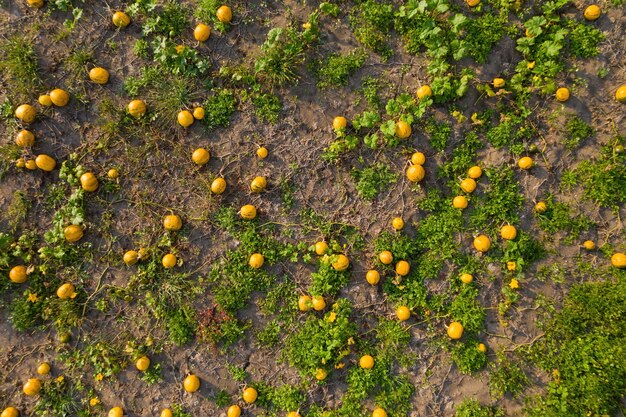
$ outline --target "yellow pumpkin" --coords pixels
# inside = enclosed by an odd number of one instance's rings
[[[465,178],[467,179],[462,180],[460,184],[460,188],[465,192],[468,193],[472,193],[476,188],[477,184],[475,180],[471,178]]]
[[[321,296],[313,296],[311,302],[312,306],[315,311],[321,311],[325,309],[326,308],[326,304],[325,299]]]
[[[570,97],[570,93],[569,89],[565,87],[561,87],[556,90],[555,96],[558,102],[563,102],[567,101]]]
[[[485,344],[481,343],[479,343],[477,347],[477,350],[482,353],[486,353],[487,352],[487,348]]]
[[[432,90],[430,86],[428,85],[423,85],[416,90],[416,94],[417,98],[421,100],[422,99],[433,96],[432,95]]]
[[[9,273],[9,280],[15,283],[22,283],[26,282],[28,274],[28,271],[26,267],[22,265],[19,265],[12,268]]]
[[[500,232],[502,238],[506,240],[511,240],[515,239],[517,235],[517,231],[515,227],[511,225],[505,225],[501,228]]]
[[[173,417],[173,411],[171,410],[172,409],[166,408],[162,410],[160,414],[160,417]]]
[[[145,248],[140,248],[138,252],[137,253],[138,259],[142,261],[148,260],[150,256],[149,251]]]
[[[249,261],[249,263],[248,261],[249,266],[255,269],[258,269],[262,267],[264,263],[264,258],[263,254],[255,253],[250,256]]]
[[[450,324],[447,328],[447,333],[450,338],[454,340],[460,339],[462,337],[463,331],[463,327],[461,323],[455,321]]]
[[[399,231],[403,229],[405,225],[404,220],[400,217],[396,217],[392,219],[392,228],[397,231]]]
[[[36,8],[40,8],[43,7],[44,3],[44,0],[27,0],[28,3],[30,7]]]
[[[601,9],[598,5],[594,4],[593,4],[589,6],[584,10],[584,18],[589,21],[594,21],[598,19],[601,15]]]
[[[25,161],[25,167],[30,170],[35,170],[38,168],[35,160],[31,159]]]
[[[267,184],[265,177],[260,176],[256,176],[251,183],[250,187],[251,191],[255,193],[259,193],[263,191],[266,188]]]
[[[406,139],[407,138],[411,135],[412,131],[411,126],[407,123],[405,121],[399,120],[401,121],[396,122],[395,130],[395,134],[398,138],[402,139]]]
[[[227,185],[225,180],[223,179],[225,178],[218,177],[213,180],[213,181],[211,185],[211,192],[215,194],[222,194],[225,190]]]
[[[420,165],[410,165],[407,169],[406,171],[406,175],[407,179],[411,182],[420,182],[425,176],[425,172],[424,168]]]
[[[179,124],[180,125],[185,128],[189,127],[193,124],[194,120],[193,114],[189,111],[187,110],[183,110],[178,113],[177,120]]]
[[[320,242],[316,242],[315,247],[315,253],[320,256],[326,254],[329,248],[327,243],[323,241],[318,241]]]
[[[473,281],[473,277],[471,274],[467,273],[463,273],[460,277],[461,282],[465,284],[469,284]]]
[[[473,244],[476,250],[480,251],[481,252],[487,252],[491,246],[491,242],[488,236],[484,235],[478,235],[478,236],[474,238]]]
[[[119,176],[119,172],[117,169],[113,168],[111,168],[107,173],[108,178],[113,179],[117,179]]]
[[[341,116],[338,116],[333,119],[333,129],[336,130],[345,129],[347,125],[347,120],[345,117]]]
[[[409,308],[405,306],[399,306],[396,311],[396,315],[400,321],[405,321],[409,319],[411,315],[411,312]]]
[[[70,225],[64,228],[64,236],[67,242],[73,243],[78,241],[83,238],[84,233],[83,229],[81,226],[75,225]]]
[[[121,11],[117,11],[113,14],[112,19],[112,21],[115,26],[119,28],[123,28],[127,27],[130,23],[131,21],[129,16],[125,13]]]
[[[219,21],[223,23],[227,23],[231,22],[232,18],[232,11],[230,7],[226,5],[221,5],[216,12],[216,16]]]
[[[81,175],[80,180],[81,185],[84,190],[88,192],[93,192],[97,190],[99,184],[98,180],[95,175],[91,172],[88,172]]]
[[[52,106],[52,101],[49,95],[45,94],[38,96],[38,101],[42,106],[46,106],[47,107]]]
[[[32,396],[36,395],[40,392],[42,385],[41,381],[39,379],[35,378],[31,378],[24,384],[23,389],[24,394],[28,396]]]
[[[452,202],[453,207],[457,208],[458,209],[463,209],[467,208],[468,204],[468,199],[464,196],[460,195],[455,197],[454,198]]]
[[[339,254],[336,258],[334,262],[332,262],[332,266],[334,270],[339,271],[344,271],[349,267],[350,263],[349,258],[343,254]]]
[[[596,247],[595,243],[594,242],[590,240],[585,240],[587,241],[583,242],[583,246],[586,250],[590,251],[595,249]]]
[[[380,262],[386,265],[391,264],[393,261],[393,254],[389,251],[383,251],[378,255]]]
[[[109,80],[110,74],[109,76],[109,72],[105,69],[101,67],[95,67],[89,71],[89,77],[94,83],[102,85],[106,84]]]
[[[163,221],[163,225],[166,231],[177,231],[181,229],[182,227],[182,219],[177,215],[171,214],[165,216]]]
[[[15,117],[25,123],[31,123],[35,120],[36,116],[36,111],[34,107],[28,104],[22,104],[16,108],[15,113]]]
[[[621,85],[616,91],[615,95],[615,99],[619,102],[622,103],[626,103],[626,85]]]
[[[256,152],[257,156],[261,159],[264,159],[268,156],[268,152],[267,148],[263,147],[259,147]]]
[[[292,411],[288,413],[286,417],[301,417],[301,416],[298,412],[294,411]]]
[[[66,106],[69,103],[70,97],[68,93],[65,90],[57,88],[57,89],[52,90],[49,94],[51,100],[54,105],[60,107]]]
[[[236,404],[230,406],[227,411],[227,417],[240,417],[241,415],[241,408],[237,405]]]
[[[137,251],[133,250],[128,250],[130,251],[125,252],[123,256],[123,260],[126,265],[131,266],[137,263],[139,259],[139,255]]]
[[[468,171],[468,177],[473,179],[477,179],[481,177],[482,175],[482,170],[480,166],[472,166]]]
[[[37,167],[42,170],[48,172],[53,171],[56,166],[56,162],[53,158],[49,156],[44,154],[41,154],[36,157],[35,162]]]
[[[305,312],[309,311],[312,306],[312,302],[311,298],[307,295],[301,295],[298,300],[298,307],[300,311]]]
[[[25,168],[26,166],[26,161],[23,159],[25,158],[20,158],[15,161],[16,168]],[[35,165],[35,170],[36,168],[36,163]],[[34,161],[33,162],[34,164]]]
[[[614,267],[619,268],[621,269],[626,268],[626,254],[622,253],[614,253],[611,258],[611,262]]]
[[[200,107],[195,107],[193,110],[193,115],[194,119],[199,120],[200,120],[204,119],[205,115],[205,111],[204,108]]]
[[[526,156],[519,159],[518,164],[519,168],[522,169],[527,170],[533,167],[534,163],[531,157]]]
[[[255,218],[257,214],[257,212],[255,206],[251,205],[244,205],[240,210],[240,214],[243,219],[247,220],[251,220]]]
[[[163,255],[162,262],[162,264],[165,269],[170,269],[175,267],[177,263],[177,258],[174,254],[170,253]]]
[[[252,387],[248,387],[244,389],[242,396],[243,399],[246,403],[251,404],[255,402],[258,396],[258,393],[256,389]]]
[[[538,213],[543,213],[547,211],[547,205],[545,202],[541,201],[537,202],[534,208],[534,210]]]
[[[19,411],[15,408],[11,406],[5,408],[0,415],[0,417],[19,417]]]
[[[183,386],[185,391],[191,393],[198,391],[200,387],[200,380],[196,375],[192,374],[190,374],[184,379]]]
[[[493,80],[493,84],[494,88],[500,88],[504,87],[506,82],[505,81],[503,78],[494,78]]]
[[[410,265],[407,261],[403,260],[396,262],[395,270],[397,274],[401,276],[405,276],[409,274],[410,270]]]
[[[380,275],[378,271],[374,270],[368,270],[366,274],[366,281],[371,285],[377,285],[380,281]]]
[[[194,150],[192,154],[192,161],[197,165],[204,165],[209,162],[210,158],[210,154],[209,151],[203,148],[199,148],[195,150]]]
[[[123,408],[118,406],[114,406],[116,407],[111,408],[108,413],[108,417],[123,417],[124,413]]]
[[[202,23],[200,23],[195,27],[194,32],[194,38],[199,42],[204,42],[209,39],[211,32],[211,31],[210,27]]]
[[[374,409],[372,413],[372,417],[387,417],[387,414],[385,410],[379,407],[378,407]]]
[[[416,152],[412,154],[411,159],[411,163],[414,165],[422,165],[424,164],[426,160],[425,155],[421,152]]]
[[[471,7],[476,7],[479,3],[480,5],[480,0],[465,0],[467,5]]]
[[[149,357],[145,356],[142,356],[136,360],[135,365],[136,369],[142,372],[146,371],[150,366],[151,362]]]
[[[374,366],[374,358],[370,355],[364,355],[360,358],[359,362],[359,366],[363,369],[372,369]]]
[[[22,130],[16,135],[15,140],[16,145],[20,146],[21,147],[32,147],[35,141],[35,137],[34,134],[30,131],[26,130]]]
[[[69,283],[65,283],[58,287],[56,293],[58,297],[59,298],[64,300],[68,299],[75,298],[77,294],[75,291],[75,288],[73,284]]]
[[[144,101],[140,100],[132,100],[128,105],[127,107],[128,113],[132,116],[136,118],[140,118],[141,117],[146,113],[147,109],[147,107]]]
[[[325,369],[321,368],[317,368],[315,372],[315,376],[316,380],[321,381],[325,380],[327,377],[327,372]]]

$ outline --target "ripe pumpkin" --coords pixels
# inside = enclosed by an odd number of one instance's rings
[[[539,202],[537,202],[534,208],[534,210],[538,213],[543,213],[547,211],[547,205],[545,202],[541,201]]]
[[[409,319],[411,315],[411,312],[409,308],[405,306],[399,306],[396,311],[396,315],[400,321],[405,321]]]
[[[26,130],[22,130],[16,135],[15,140],[16,145],[20,146],[21,147],[32,147],[35,141],[35,137],[34,134],[30,131]]]
[[[389,251],[383,251],[378,255],[380,262],[386,265],[391,264],[393,261],[393,254]]]
[[[461,323],[455,321],[450,324],[447,328],[447,333],[450,338],[454,340],[460,339],[462,337],[463,331],[463,327]]]
[[[502,78],[494,78],[493,80],[493,84],[494,88],[500,88],[504,87],[506,83],[504,79]]]
[[[329,248],[327,243],[323,241],[318,241],[320,242],[316,242],[315,247],[315,253],[320,256],[326,254]]]
[[[173,413],[171,409],[167,408],[166,408],[162,410],[160,414],[160,417],[173,417]]]
[[[261,159],[264,159],[268,156],[268,152],[267,148],[263,147],[259,147],[256,152],[257,156]]]
[[[142,356],[136,360],[135,365],[137,369],[138,370],[142,372],[146,371],[150,366],[151,362],[148,356]]]
[[[475,237],[473,242],[475,249],[481,252],[487,252],[491,246],[491,242],[488,236],[482,234],[476,237]]]
[[[312,307],[312,303],[311,298],[307,295],[301,295],[298,300],[298,307],[300,311],[305,312],[309,311]]]
[[[240,417],[241,413],[241,408],[237,405],[236,404],[230,406],[227,411],[227,417]]]
[[[74,285],[70,283],[64,283],[57,289],[56,293],[59,298],[64,300],[72,298],[75,298],[77,294],[76,294]]]
[[[425,155],[423,153],[418,151],[419,152],[414,152],[411,157],[411,163],[414,165],[422,165],[425,163],[426,159]]]
[[[182,219],[177,215],[171,214],[165,216],[163,221],[163,225],[166,231],[177,231],[181,229],[182,227]]]
[[[403,219],[400,217],[396,217],[392,219],[392,226],[394,230],[398,231],[403,229],[405,224]]]
[[[211,185],[211,192],[215,194],[222,194],[225,190],[227,185],[225,180],[223,179],[225,178],[218,177],[213,180],[213,181]]]
[[[258,269],[262,267],[264,263],[264,259],[263,255],[258,253],[253,253],[250,257],[248,262],[249,266],[255,269]]]
[[[35,8],[39,8],[43,7],[44,3],[44,0],[29,0],[27,1],[29,5],[29,6]]]
[[[189,111],[187,110],[183,110],[178,113],[177,120],[179,124],[180,125],[185,128],[189,127],[193,124],[194,120],[193,114]]]
[[[50,96],[46,94],[43,94],[38,97],[38,101],[40,105],[45,106],[47,107],[52,106],[52,102]]]
[[[88,192],[93,192],[97,190],[99,184],[98,180],[95,175],[91,172],[88,172],[81,175],[80,180],[81,185],[84,190]]]
[[[345,129],[347,125],[347,120],[345,117],[341,116],[338,116],[333,119],[333,129],[336,130]]]
[[[90,80],[97,84],[103,85],[108,83],[110,75],[108,71],[105,69],[101,67],[95,67],[89,71],[89,76]]]
[[[210,152],[207,150],[203,148],[199,148],[195,150],[194,150],[192,154],[192,160],[196,165],[200,165],[200,166],[204,165],[209,162],[210,158]]]
[[[36,395],[40,392],[42,385],[41,381],[39,379],[35,378],[31,378],[24,384],[23,389],[24,394],[28,396],[32,396]]]
[[[35,160],[31,159],[30,159],[26,161],[25,162],[25,167],[30,170],[36,170],[37,168],[37,164]]]
[[[315,311],[321,311],[325,309],[326,307],[326,303],[323,297],[321,296],[313,296],[312,299],[312,306]]]
[[[407,261],[403,260],[396,262],[395,270],[397,274],[401,276],[405,276],[409,274],[410,270],[410,265]]]
[[[522,169],[527,170],[533,167],[534,163],[531,157],[526,156],[519,159],[518,164],[519,168]]]
[[[22,283],[26,282],[28,274],[27,268],[23,265],[19,265],[12,268],[9,273],[9,280],[15,283]]]
[[[477,184],[475,180],[471,178],[467,178],[463,180],[462,180],[460,184],[461,189],[465,192],[468,193],[472,193],[476,188]]]
[[[374,358],[370,355],[364,355],[360,358],[359,362],[359,366],[364,369],[372,369],[374,366]]]
[[[410,125],[404,121],[400,120],[401,121],[396,122],[395,130],[395,134],[398,138],[403,139],[410,137],[412,130]]]
[[[49,93],[49,95],[51,100],[54,105],[60,107],[66,106],[69,103],[70,97],[69,95],[65,90],[57,88],[53,90]]]
[[[590,240],[585,240],[587,241],[583,242],[583,246],[585,249],[590,251],[595,249],[596,247],[596,246],[594,242]]]
[[[133,250],[128,250],[130,251],[125,252],[123,256],[123,260],[124,262],[127,266],[131,266],[137,263],[139,259],[139,255],[137,251]]]
[[[480,5],[480,0],[465,0],[466,4],[471,7],[476,7],[479,3]]]
[[[257,211],[254,205],[244,205],[240,210],[240,214],[243,219],[247,220],[251,220],[255,218],[257,214]]]
[[[301,415],[296,411],[292,411],[288,413],[286,417],[301,417]]]
[[[53,171],[56,166],[56,162],[53,158],[49,156],[44,154],[41,154],[36,157],[35,162],[37,167],[42,170],[48,172]]]
[[[502,238],[506,240],[511,240],[515,239],[517,235],[517,231],[515,227],[511,225],[505,225],[501,228],[500,232]]]
[[[477,350],[482,353],[486,353],[487,349],[486,345],[482,343],[479,343],[477,347]]]
[[[593,4],[589,6],[584,10],[584,18],[589,21],[594,21],[598,19],[601,15],[601,9],[598,5],[594,4]]]
[[[337,271],[344,271],[349,267],[350,263],[349,258],[343,254],[339,254],[336,258],[332,264],[333,269]]]
[[[216,16],[219,21],[223,23],[227,23],[231,22],[232,18],[232,11],[230,7],[226,5],[221,5],[223,6],[219,7],[216,13]]]
[[[51,367],[49,363],[47,362],[42,362],[42,363],[38,365],[37,370],[36,370],[39,375],[46,375],[50,373],[51,369]]]
[[[0,415],[0,417],[19,417],[19,411],[15,408],[11,406],[5,408]]]
[[[192,374],[190,374],[184,379],[183,383],[183,387],[186,392],[192,393],[197,391],[200,387],[200,380],[196,375]]]
[[[417,98],[421,100],[422,99],[433,96],[432,95],[432,90],[430,86],[428,85],[423,85],[416,90],[416,94]]]
[[[147,109],[147,107],[144,101],[140,100],[132,100],[128,105],[127,107],[128,113],[132,116],[136,118],[140,118],[141,117],[146,113]]]
[[[83,229],[81,226],[75,225],[70,225],[64,228],[64,236],[67,242],[73,243],[78,241],[83,238],[84,233]]]
[[[119,176],[119,172],[117,169],[113,168],[111,168],[107,173],[108,178],[113,179],[117,179]]]
[[[193,110],[193,115],[194,119],[199,120],[200,120],[204,119],[205,115],[205,111],[204,108],[200,107],[195,107]]]
[[[242,396],[243,399],[246,403],[251,404],[255,402],[258,396],[258,393],[256,389],[252,387],[248,387],[244,389]]]
[[[467,273],[463,273],[460,277],[461,282],[465,284],[469,284],[473,281],[473,277],[471,274]]]
[[[124,413],[123,408],[118,406],[111,408],[108,413],[108,417],[123,417]]]
[[[378,407],[374,409],[372,413],[372,417],[387,417],[387,414],[385,410],[379,407]]]
[[[121,11],[117,11],[113,14],[112,19],[112,21],[115,26],[119,28],[123,28],[127,27],[130,23],[131,21],[129,16],[125,13]]]
[[[562,87],[557,89],[555,94],[556,100],[560,102],[564,102],[568,100],[570,97],[570,93],[569,89],[565,87]]]
[[[325,369],[321,368],[317,368],[315,374],[315,376],[316,380],[321,381],[325,380],[327,377],[327,372]]]
[[[34,107],[28,104],[22,104],[16,108],[15,113],[15,117],[19,119],[25,123],[31,123],[35,120],[36,116],[36,111]]]
[[[480,166],[472,166],[468,171],[468,177],[473,179],[477,179],[481,177],[482,175],[482,170]]]
[[[626,103],[626,85],[621,85],[616,91],[615,95],[615,99],[619,102],[622,103]]]
[[[265,177],[260,176],[256,176],[253,180],[250,185],[250,188],[253,193],[259,193],[263,191],[266,188],[267,184]]]
[[[199,42],[204,42],[208,40],[210,36],[211,32],[211,31],[210,27],[202,23],[200,23],[195,27],[194,32],[194,38]]]
[[[371,285],[376,285],[379,283],[380,279],[380,275],[378,271],[374,270],[368,270],[366,274],[366,281]]]
[[[614,267],[622,269],[622,268],[626,268],[626,255],[622,253],[614,253],[611,258],[611,262]]]
[[[468,199],[464,196],[460,195],[455,197],[454,198],[452,202],[453,207],[457,208],[458,209],[463,209],[467,208],[468,204]]]
[[[170,253],[163,255],[162,262],[162,264],[165,269],[170,269],[175,267],[177,263],[177,258],[174,254]]]
[[[424,168],[420,165],[411,165],[407,168],[406,172],[406,176],[409,181],[414,182],[420,182],[425,176],[425,172]]]

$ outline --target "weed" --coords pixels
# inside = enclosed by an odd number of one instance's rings
[[[194,312],[187,306],[183,306],[171,309],[167,314],[166,318],[167,322],[166,325],[168,332],[169,340],[177,346],[182,346],[191,341],[195,335],[198,324],[197,323]]]
[[[142,27],[142,33],[144,37],[159,35],[163,35],[169,38],[173,38],[179,36],[189,25],[188,20],[189,10],[178,2],[169,0],[160,12],[147,18]],[[155,9],[151,8],[151,12]]]
[[[348,78],[363,65],[367,56],[364,50],[360,49],[355,49],[344,55],[340,54],[332,54],[319,64],[317,71],[318,81],[317,86],[322,89],[337,86],[347,86]]]
[[[269,31],[266,41],[262,44],[261,49],[262,54],[255,62],[255,71],[257,75],[273,84],[281,85],[287,83],[294,83],[298,78],[297,71],[298,65],[304,61],[304,51],[305,45],[300,34],[293,29],[289,28],[275,28]]]
[[[477,400],[473,399],[465,399],[456,409],[455,417],[505,417],[504,411],[498,408],[491,406],[482,406]]]
[[[270,93],[263,93],[252,96],[252,102],[255,107],[255,114],[263,121],[273,124],[277,123],[283,106],[279,97]]]
[[[352,177],[356,182],[356,188],[360,197],[371,201],[375,199],[379,194],[391,184],[395,183],[398,179],[398,175],[393,173],[387,164],[379,163],[375,165],[361,169],[354,169],[350,172]]]
[[[226,89],[215,89],[213,95],[206,100],[203,105],[206,113],[203,122],[207,130],[211,130],[221,126],[222,127],[226,127],[230,125],[230,118],[237,108],[237,101],[233,90]]]
[[[548,204],[548,211],[537,215],[539,227],[547,233],[552,235],[558,231],[564,231],[569,235],[565,242],[572,242],[578,239],[581,233],[593,226],[593,222],[584,214],[574,215],[570,206],[566,203],[558,202],[554,201],[552,195],[545,199]]]
[[[517,223],[518,212],[524,202],[524,198],[520,191],[519,184],[512,169],[504,164],[498,167],[485,169],[485,174],[489,180],[489,186],[481,196],[475,196],[473,200],[475,208],[470,215],[470,219],[471,223],[475,228],[484,230],[499,224],[510,223],[514,224]]]
[[[320,261],[318,271],[311,274],[311,285],[308,291],[313,295],[329,295],[333,296],[344,286],[350,281],[350,273],[346,271],[336,271],[331,264],[330,259],[322,258],[321,263]]]
[[[430,135],[430,143],[433,148],[438,151],[443,152],[446,148],[452,132],[451,126],[447,123],[443,121],[438,123],[434,118],[429,118],[425,123],[425,132]]]
[[[451,350],[451,358],[458,367],[460,372],[464,374],[471,374],[484,368],[487,363],[487,357],[486,353],[482,352],[478,349],[478,341],[475,337],[471,337],[460,342],[455,342]]]
[[[388,34],[392,27],[393,17],[393,5],[383,1],[366,0],[354,7],[350,14],[350,22],[354,35],[359,42],[380,55],[385,62],[393,53],[388,44],[389,36]]]
[[[569,50],[571,54],[576,57],[585,59],[597,56],[600,52],[598,45],[601,42],[605,39],[603,32],[593,26],[574,20],[566,20],[566,26],[571,30],[569,34]]]
[[[26,219],[29,210],[33,202],[30,200],[25,192],[18,190],[13,193],[13,197],[9,206],[6,213],[6,217],[8,221],[11,228],[15,230],[22,221]]]
[[[563,142],[569,150],[571,150],[579,146],[582,141],[591,137],[596,133],[593,127],[584,122],[578,115],[571,115],[568,119],[565,125],[564,137]]]
[[[11,87],[8,91],[15,95],[14,100],[19,101],[28,101],[33,93],[41,89],[42,84],[36,50],[32,41],[23,36],[16,35],[0,43],[0,49],[2,53],[0,57],[0,69],[3,74],[2,78],[5,83],[10,83]]]
[[[140,375],[140,378],[149,385],[152,385],[161,382],[163,378],[161,373],[162,369],[160,362],[156,364],[152,365]]]
[[[522,392],[524,388],[529,382],[528,378],[519,365],[508,358],[501,352],[497,352],[497,362],[492,365],[492,370],[490,374],[490,379],[489,386],[492,397],[496,398],[500,398],[508,393],[514,396],[516,396]]]

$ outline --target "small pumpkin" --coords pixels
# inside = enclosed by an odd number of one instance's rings
[[[179,215],[171,214],[165,216],[163,221],[163,225],[166,231],[177,231],[181,229],[182,227],[182,220]]]
[[[325,299],[321,296],[313,296],[311,302],[312,306],[315,311],[321,311],[325,309],[326,308],[326,304]]]
[[[468,193],[472,193],[476,188],[477,184],[475,180],[471,178],[465,178],[467,179],[462,180],[460,184],[460,188],[465,192]]]
[[[177,258],[174,254],[170,253],[163,255],[162,262],[162,264],[165,269],[171,269],[175,267],[177,263]]]
[[[50,373],[51,369],[51,367],[49,363],[47,362],[43,362],[37,366],[37,374],[42,375],[46,375]]]
[[[471,7],[475,7],[479,5],[480,4],[480,0],[465,0],[466,4]]]
[[[296,411],[292,411],[288,413],[286,417],[301,417],[301,415]]]
[[[204,108],[200,107],[195,107],[193,110],[193,115],[194,119],[199,120],[200,120],[204,119],[205,115],[205,111]]]
[[[75,292],[75,288],[73,284],[71,283],[65,283],[58,287],[56,294],[59,298],[63,300],[72,299],[76,297],[77,293]]]
[[[259,253],[255,253],[250,256],[249,261],[249,263],[248,261],[249,266],[255,269],[258,269],[262,267],[264,263],[264,256]]]
[[[31,131],[27,130],[22,130],[16,135],[15,140],[16,145],[17,145],[21,147],[32,147],[35,141],[35,137],[33,133]]]
[[[320,256],[324,255],[328,251],[329,247],[327,243],[323,241],[318,241],[320,242],[316,242],[315,247],[315,253]]]
[[[615,95],[615,99],[619,102],[622,103],[626,103],[626,85],[621,85],[616,91]]]
[[[383,408],[378,407],[374,409],[372,413],[372,417],[387,417],[387,413],[386,412]]]
[[[147,109],[147,107],[144,101],[140,100],[136,99],[138,100],[133,100],[129,103],[127,107],[128,113],[132,116],[136,118],[140,118],[141,117],[146,113]]]
[[[240,417],[241,415],[241,409],[238,405],[234,404],[229,407],[227,411],[227,417]]]
[[[250,185],[250,188],[253,193],[259,193],[263,191],[266,188],[267,184],[265,177],[260,176],[256,176],[253,180]]]
[[[403,260],[401,260],[396,263],[395,269],[396,273],[400,276],[405,276],[409,274],[410,270],[410,265],[407,261]]]
[[[409,181],[412,182],[416,183],[421,181],[425,176],[425,172],[424,168],[420,165],[411,165],[407,168],[406,172],[406,176]]]
[[[173,411],[171,410],[172,409],[166,408],[162,410],[160,414],[160,417],[173,417]]]
[[[585,240],[582,245],[585,249],[589,251],[594,250],[596,247],[595,243],[591,240]]]
[[[107,417],[123,417],[124,413],[124,412],[123,408],[119,406],[115,406],[109,410]]]
[[[119,28],[124,28],[128,26],[130,24],[131,20],[129,16],[125,13],[121,11],[116,11],[113,15],[112,17],[112,21],[115,26]]]
[[[183,110],[178,113],[177,120],[179,124],[180,125],[185,128],[186,128],[192,125],[194,121],[194,119],[193,115],[190,111],[186,110]]]
[[[506,82],[503,78],[494,78],[493,81],[493,87],[496,88],[501,88],[505,86]]]
[[[204,42],[208,40],[210,36],[211,32],[211,31],[210,27],[202,23],[200,23],[195,27],[194,32],[194,38],[199,42]]]
[[[40,105],[47,107],[52,106],[52,101],[49,95],[47,94],[43,94],[38,97],[38,101]]]
[[[422,165],[425,163],[426,159],[425,155],[423,153],[418,151],[419,152],[414,152],[411,157],[411,163],[414,165]]]
[[[547,205],[544,201],[540,201],[538,202],[537,202],[534,208],[535,212],[540,213],[545,213],[547,210]]]
[[[395,134],[398,138],[403,139],[409,138],[412,132],[411,126],[406,122],[401,120],[397,122],[396,123],[395,130]]]
[[[473,281],[473,277],[471,274],[467,273],[463,273],[460,277],[461,282],[465,284],[469,284]]]
[[[211,184],[211,192],[218,195],[223,193],[226,189],[227,184],[224,178],[218,177],[216,178],[215,178]]]
[[[40,392],[42,385],[41,381],[37,378],[31,378],[24,384],[23,389],[24,394],[28,396],[32,396],[36,395]]]
[[[505,225],[501,228],[500,232],[502,238],[506,240],[511,240],[515,239],[517,235],[517,231],[515,227],[511,225]]]
[[[531,157],[526,156],[521,158],[520,158],[518,162],[518,165],[520,169],[527,170],[533,167],[534,163]]]
[[[15,117],[25,123],[31,123],[35,120],[36,116],[36,111],[34,107],[28,104],[22,104],[16,108],[15,113]]]
[[[195,150],[194,150],[192,154],[192,160],[196,165],[200,165],[200,166],[204,165],[209,162],[210,158],[210,154],[209,151],[203,148],[199,148]]]
[[[432,97],[432,92],[433,94],[431,87],[428,85],[423,85],[416,90],[416,95],[418,99],[423,100],[421,99]]]
[[[322,381],[326,379],[328,374],[326,370],[322,368],[317,368],[315,372],[315,379],[319,381]]]
[[[70,225],[64,228],[64,236],[67,242],[73,243],[78,241],[83,238],[84,233],[83,229],[81,226],[75,225]]]
[[[363,355],[359,360],[359,366],[363,369],[372,369],[374,366],[374,358],[370,355]]]
[[[98,180],[95,175],[91,172],[87,172],[80,176],[80,182],[83,189],[88,192],[93,192],[97,190],[99,184]]]
[[[244,205],[240,210],[240,214],[243,219],[247,220],[251,220],[255,218],[257,214],[257,211],[254,205]]]
[[[146,371],[150,366],[151,362],[151,361],[149,357],[144,355],[136,360],[135,365],[136,369],[142,372]]]
[[[464,329],[461,323],[454,321],[447,327],[447,333],[450,338],[454,340],[460,339],[462,336]]]
[[[476,250],[480,252],[486,252],[490,249],[491,243],[491,242],[488,236],[484,235],[481,234],[474,238],[473,244]]]
[[[458,209],[464,209],[468,207],[468,201],[466,197],[461,195],[453,197],[452,206]]]
[[[343,254],[339,254],[336,258],[332,264],[333,269],[337,271],[344,271],[349,267],[350,263],[349,258]]]
[[[230,7],[226,5],[223,5],[218,8],[216,12],[216,16],[219,21],[223,23],[227,23],[231,22],[233,15],[232,16],[232,11]]]
[[[92,68],[89,72],[89,77],[94,83],[102,85],[106,84],[109,80],[110,74],[109,76],[109,72],[105,69],[101,67],[94,67],[96,68]]]
[[[183,387],[186,392],[192,393],[197,391],[200,387],[200,380],[196,375],[192,374],[190,374],[184,379],[183,383]]]
[[[481,177],[482,175],[482,170],[480,166],[472,166],[468,171],[468,177],[473,179],[477,179]]]
[[[594,21],[598,19],[601,15],[602,12],[600,7],[596,4],[592,4],[587,7],[584,11],[584,18],[589,21]]]
[[[482,353],[486,353],[487,352],[487,348],[485,344],[483,343],[479,343],[477,347],[477,350]]]
[[[107,174],[108,178],[113,179],[117,179],[119,176],[119,172],[117,169],[113,168],[112,168],[108,170]]]
[[[258,393],[256,389],[252,387],[248,387],[244,389],[242,396],[243,400],[247,403],[250,404],[254,403],[257,399],[258,395]]]
[[[18,158],[15,162],[15,166],[18,168],[25,168],[26,166],[26,161],[23,159],[25,158]],[[36,163],[35,165],[35,170],[36,168]]]
[[[56,162],[53,158],[49,156],[44,154],[41,154],[36,157],[35,162],[37,167],[42,170],[48,172],[53,171],[56,166]]]
[[[25,161],[24,166],[29,170],[35,170],[38,168],[37,165],[36,161],[32,159],[30,159]]]
[[[403,229],[405,225],[405,224],[404,220],[400,217],[396,217],[392,219],[392,228],[397,231],[399,231]]]
[[[13,267],[9,272],[9,280],[15,283],[22,283],[26,282],[28,275],[28,271],[26,267],[22,265],[20,265]]]
[[[11,406],[5,408],[0,415],[0,417],[19,417],[19,411],[15,408]]]
[[[381,263],[385,264],[386,265],[391,264],[393,261],[393,255],[389,250],[380,252],[378,257]]]
[[[566,102],[570,97],[570,93],[569,89],[565,87],[561,87],[556,90],[555,96],[557,101],[562,102]]]
[[[307,295],[301,295],[298,300],[298,307],[300,311],[305,312],[309,311],[312,306],[312,302],[310,297]]]
[[[265,159],[268,155],[268,149],[264,147],[259,147],[256,152],[257,156],[261,159]]]
[[[409,308],[405,306],[399,306],[396,311],[396,315],[400,321],[405,321],[409,319],[411,315],[411,312]]]
[[[59,88],[57,88],[51,91],[50,91],[49,95],[52,102],[55,106],[62,107],[66,106],[69,102],[70,98],[69,94],[64,90]]]
[[[617,253],[613,254],[611,258],[611,262],[614,267],[621,269],[626,268],[626,254],[617,252],[619,253]]]
[[[338,130],[345,129],[347,125],[347,120],[344,116],[338,116],[333,119],[333,128],[334,130]]]
[[[380,274],[378,271],[374,270],[368,270],[365,277],[367,282],[371,285],[377,285],[380,281]]]
[[[128,250],[130,251],[125,252],[123,256],[123,260],[124,262],[127,266],[131,266],[137,263],[139,259],[139,255],[137,251],[133,250]]]
[[[44,0],[27,0],[28,3],[30,7],[36,8],[40,8],[43,7],[44,3]]]

